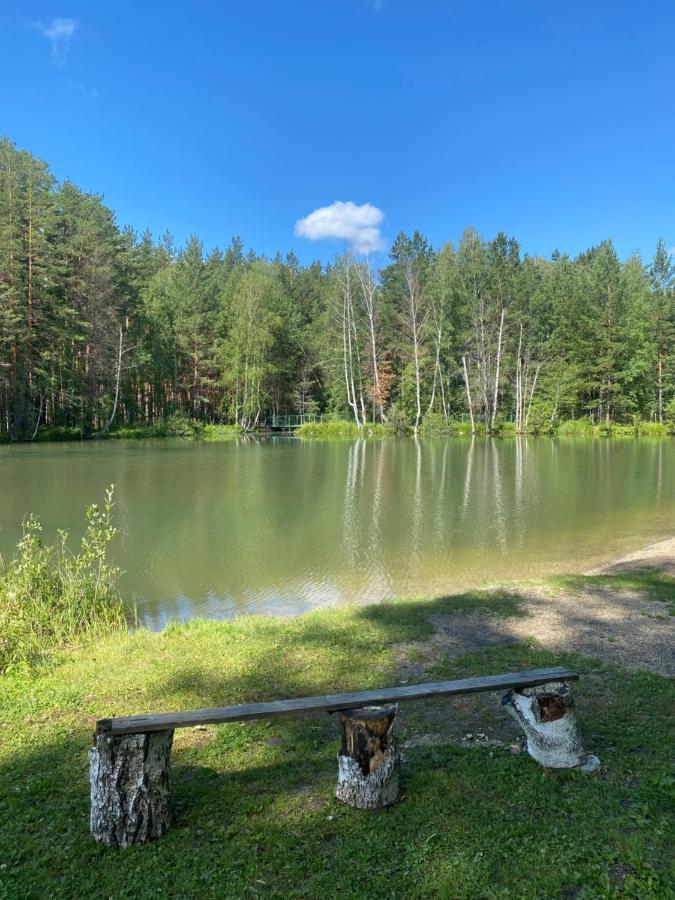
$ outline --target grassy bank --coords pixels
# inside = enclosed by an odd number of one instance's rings
[[[670,425],[638,421],[630,424],[606,423],[595,424],[589,419],[564,420],[556,424],[544,423],[520,433],[530,436],[594,438],[665,438],[672,436],[673,430]],[[308,439],[381,438],[412,434],[412,428],[405,422],[370,423],[360,427],[352,421],[342,420],[330,420],[322,422],[306,423],[295,432],[300,437]],[[437,414],[431,414],[422,421],[419,430],[420,437],[471,437],[471,424],[465,420],[447,420]],[[493,437],[516,437],[518,433],[513,422],[496,422]],[[477,423],[475,437],[485,437],[485,431],[483,423]]]
[[[38,443],[46,443],[91,440],[137,440],[173,437],[211,441],[226,441],[242,436],[242,430],[238,425],[216,424],[205,424],[182,414],[175,414],[152,425],[135,425],[121,426],[108,430],[86,433],[81,428],[61,426],[40,429],[36,434],[34,441]]]
[[[317,612],[292,619],[245,617],[231,623],[200,621],[154,633],[118,631],[72,648],[38,671],[16,670],[0,679],[0,897],[257,897],[371,897],[664,898],[672,896],[672,738],[667,712],[673,704],[673,684],[659,676],[627,672],[592,659],[547,653],[530,643],[494,645],[453,657],[445,652],[429,659],[427,641],[439,616],[470,612],[517,613],[521,603],[517,590]],[[604,765],[596,776],[544,771],[525,754],[512,752],[515,735],[495,699],[484,696],[403,705],[400,715],[404,758],[402,802],[382,813],[364,813],[343,806],[333,799],[338,741],[334,717],[321,716],[178,731],[173,756],[174,826],[157,843],[120,852],[94,845],[88,834],[87,750],[96,717],[208,706],[551,665],[572,665],[583,675],[575,692],[587,746],[599,754]],[[484,732],[494,743],[465,739],[466,733]]]
[[[233,440],[245,434],[238,425],[204,424],[182,415],[176,415],[150,426],[122,426],[109,431],[86,434],[79,428],[58,427],[40,430],[35,437],[36,443],[91,440],[136,440],[175,437],[216,442]],[[536,423],[521,433],[530,436],[590,438],[667,438],[673,435],[675,426],[671,423],[636,421],[632,423],[593,423],[589,418],[564,420],[552,424],[549,420]],[[361,427],[351,420],[329,419],[318,422],[308,422],[293,432],[297,436],[305,439],[322,440],[367,438],[372,439],[411,435],[413,430],[409,422],[398,415],[383,423],[367,423]],[[431,413],[420,424],[419,433],[420,437],[472,437],[470,422],[464,419],[446,419],[438,413]],[[492,433],[493,437],[515,437],[518,433],[512,422],[498,420]],[[480,421],[476,426],[475,437],[485,437],[485,427]]]

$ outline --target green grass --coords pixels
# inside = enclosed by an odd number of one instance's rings
[[[523,753],[462,745],[451,734],[499,725],[503,716],[498,706],[481,705],[478,697],[403,705],[399,714],[403,741],[429,736],[435,739],[405,749],[401,803],[377,814],[349,809],[333,799],[338,741],[334,716],[305,717],[178,731],[173,756],[174,826],[156,843],[121,852],[95,845],[88,834],[87,750],[96,717],[208,706],[388,685],[401,679],[407,645],[414,660],[432,632],[432,616],[487,610],[512,616],[521,606],[516,589],[318,612],[291,619],[243,617],[231,622],[198,621],[157,632],[115,633],[64,652],[50,667],[10,673],[0,679],[0,898],[292,897],[361,898],[667,898],[673,895],[672,832],[672,681],[649,674],[632,673],[575,655],[553,655],[528,644],[494,646],[457,658],[440,657],[419,679],[455,677],[558,664],[571,665],[582,674],[575,693],[587,747],[600,755],[604,766],[596,776],[544,771]],[[615,866],[628,865],[635,874],[622,884],[611,881]]]
[[[309,439],[318,439],[322,440],[331,439],[384,438],[392,435],[392,431],[386,424],[376,423],[369,423],[359,428],[354,421],[340,420],[329,420],[321,422],[306,422],[297,429],[295,433],[298,437]]]
[[[242,433],[240,426],[236,425],[217,425],[204,425],[199,436],[203,440],[209,442],[216,442],[229,441],[241,437]]]

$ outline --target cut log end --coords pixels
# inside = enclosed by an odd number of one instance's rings
[[[335,794],[338,799],[356,808],[369,809],[378,809],[394,804],[399,796],[398,775],[400,766],[395,734],[395,721],[398,705],[384,707],[366,707],[354,710],[344,710],[339,712],[342,728],[342,745],[338,755],[338,781]]]
[[[144,734],[132,734],[115,737],[109,734],[96,734],[93,746],[89,752],[91,809],[90,830],[96,842],[123,848],[157,839],[166,832],[170,823],[170,797],[169,770],[173,731],[160,731]]]
[[[574,703],[570,687],[564,682],[552,682],[548,684],[508,691],[501,703],[518,723],[526,736],[528,754],[546,768],[577,768],[585,772],[595,771],[599,764],[598,758],[585,752],[574,712]]]

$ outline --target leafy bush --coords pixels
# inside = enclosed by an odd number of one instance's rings
[[[390,434],[398,436],[402,436],[409,433],[411,430],[410,420],[405,412],[398,404],[394,403],[389,410],[387,418],[387,428]]]
[[[448,420],[440,412],[432,411],[425,416],[420,427],[420,435],[425,436],[450,436],[453,432],[453,428],[452,423]]]
[[[161,421],[149,426],[123,426],[109,433],[109,437],[119,439],[140,439],[160,437],[191,437],[200,436],[204,430],[204,426],[196,420],[191,418],[183,413],[177,412]]]
[[[533,400],[528,417],[527,428],[527,432],[531,434],[540,435],[550,435],[554,434],[556,429],[555,420],[556,409],[554,403],[550,401],[541,401]]]
[[[498,415],[495,420],[493,429],[493,433],[495,436],[508,437],[514,437],[516,434],[516,428],[514,423],[507,420],[500,415]]]
[[[203,430],[203,425],[196,420],[180,412],[175,412],[156,426],[157,434],[162,436],[177,437],[191,437],[198,436]]]
[[[0,559],[0,671],[22,663],[32,665],[46,660],[55,649],[70,644],[83,635],[93,635],[126,626],[126,615],[115,584],[121,571],[107,561],[108,546],[118,532],[112,523],[113,487],[106,492],[104,506],[92,505],[86,509],[86,529],[77,554],[71,553],[67,546],[68,534],[59,530],[57,546],[47,546],[41,538],[42,527],[37,518],[31,516],[25,521],[14,559],[7,566]]]
[[[81,441],[84,436],[81,427],[56,426],[38,431],[35,439],[38,442],[75,441]]]
[[[666,425],[670,434],[675,433],[675,397],[666,405],[665,411],[665,415]]]

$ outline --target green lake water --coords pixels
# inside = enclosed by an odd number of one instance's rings
[[[675,520],[675,441],[514,439],[469,441],[463,439],[312,442],[283,438],[212,444],[176,440],[0,446],[0,552],[6,559],[19,536],[21,520],[31,511],[41,517],[48,540],[63,526],[79,539],[85,504],[102,499],[106,484],[116,484],[116,523],[122,531],[114,546],[114,560],[126,571],[120,583],[124,596],[135,599],[142,618],[153,626],[197,616],[227,617],[244,612],[294,614],[315,607],[403,596],[434,596],[473,586],[584,569],[673,533]]]

